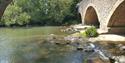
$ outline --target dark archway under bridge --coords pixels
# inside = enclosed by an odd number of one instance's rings
[[[79,12],[81,16],[82,22],[84,25],[93,25],[99,27],[99,29],[104,31],[104,33],[108,33],[106,32],[110,33],[123,34],[125,34],[125,1],[123,0],[99,0],[101,1],[97,0],[82,0],[79,4]]]

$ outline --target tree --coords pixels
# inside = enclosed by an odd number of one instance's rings
[[[28,23],[30,18],[30,14],[29,16],[26,12],[23,12],[21,7],[20,7],[15,3],[11,4],[7,7],[7,8],[2,18],[1,23],[7,25],[5,26],[16,25],[24,25]]]
[[[12,1],[13,0],[0,0],[0,20],[1,18],[2,17],[4,12],[6,8]]]
[[[78,22],[76,17],[76,11],[73,10],[76,10],[76,7],[75,7],[77,3],[77,1],[75,0],[34,0],[36,1],[32,0],[13,0],[13,4],[12,2],[9,7],[6,10],[4,14],[3,18],[1,22],[2,24],[10,26],[11,25],[23,25],[27,23],[31,25],[35,25],[33,24],[40,25],[62,25],[66,23],[70,23],[71,21],[71,23]],[[22,15],[21,16],[21,17],[18,16]]]
[[[33,24],[37,23],[35,24],[46,25],[59,25],[63,24],[63,21],[66,16],[71,14],[71,10],[70,9],[72,5],[72,3],[75,1],[71,0],[41,0],[33,1],[35,0],[30,0],[24,1],[26,0],[22,0],[18,1],[19,6],[23,7],[23,11],[26,11],[31,17],[31,22],[29,23]],[[25,5],[24,3],[25,1]]]

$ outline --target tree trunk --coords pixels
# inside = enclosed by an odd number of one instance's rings
[[[0,20],[1,18],[2,17],[4,12],[6,8],[12,1],[13,0],[0,0]]]

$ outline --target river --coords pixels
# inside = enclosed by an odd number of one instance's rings
[[[71,48],[73,47],[68,46],[51,44],[49,42],[45,42],[44,39],[48,38],[49,35],[54,34],[58,36],[67,36],[67,34],[59,31],[61,30],[59,29],[62,29],[62,27],[32,27],[30,28],[1,28],[0,31],[0,63],[84,63],[83,58],[86,57],[87,57],[86,53],[80,52],[82,51],[76,51],[78,50]]]

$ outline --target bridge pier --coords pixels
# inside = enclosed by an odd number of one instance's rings
[[[84,0],[80,2],[79,5],[79,13],[81,14],[82,22],[83,24],[87,25],[91,25],[95,26],[99,28],[99,30],[104,31],[101,33],[108,33],[106,32],[110,33],[114,33],[118,34],[116,33],[121,33],[125,34],[125,1],[123,0],[99,0],[101,1],[97,0]]]

